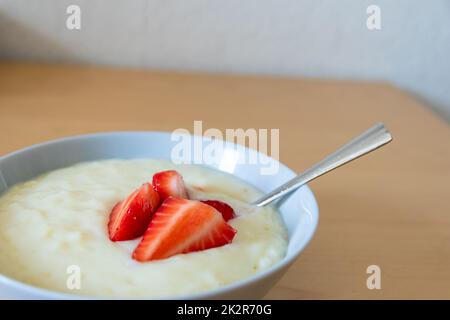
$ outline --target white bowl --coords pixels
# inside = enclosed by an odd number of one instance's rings
[[[113,158],[129,159],[134,158],[148,158],[171,159],[171,151],[176,142],[171,140],[171,134],[167,132],[112,132],[71,137],[35,145],[4,156],[0,160],[0,193],[4,192],[7,188],[15,184],[26,181],[45,172],[72,165],[79,162]],[[314,234],[318,221],[318,207],[312,192],[307,186],[303,186],[290,196],[276,204],[288,230],[289,240],[286,256],[272,267],[262,272],[220,288],[190,295],[159,298],[194,299],[255,299],[263,297],[273,285],[277,282],[303,250]],[[272,175],[260,175],[261,166],[267,167],[267,161],[263,164],[237,164],[232,171],[232,174],[253,185],[264,192],[268,192],[295,176],[294,172],[274,159],[268,157],[253,150],[227,143],[226,148],[233,148],[240,154],[255,154],[265,160],[279,166],[278,174]],[[0,298],[25,299],[78,299],[92,297],[61,293],[31,286],[0,274]],[[208,138],[197,136],[191,136],[196,141],[209,142]]]

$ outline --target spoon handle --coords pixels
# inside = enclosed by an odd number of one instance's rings
[[[262,197],[253,203],[253,205],[260,206],[264,206],[288,194],[301,186],[330,171],[378,148],[388,143],[392,140],[392,136],[382,123],[379,123],[351,141],[315,165],[276,189]]]

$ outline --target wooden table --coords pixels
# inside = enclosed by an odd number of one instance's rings
[[[41,141],[70,135],[111,130],[172,130],[176,128],[192,129],[194,120],[203,120],[204,128],[280,128],[280,160],[297,171],[301,171],[377,121],[383,121],[395,135],[393,143],[369,156],[340,169],[311,184],[320,205],[320,221],[317,233],[308,247],[284,277],[266,297],[273,299],[309,299],[450,298],[450,127],[423,107],[417,100],[388,84],[378,83],[306,80],[281,78],[186,74],[71,66],[52,66],[10,63],[0,63],[0,155]],[[366,286],[366,268],[372,264],[381,266],[381,290],[369,290]]]

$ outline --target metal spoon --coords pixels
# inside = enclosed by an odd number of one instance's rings
[[[381,122],[371,128],[316,164],[302,173],[276,189],[252,203],[257,206],[264,206],[292,192],[301,186],[334,169],[375,150],[391,141],[392,137],[390,133]]]

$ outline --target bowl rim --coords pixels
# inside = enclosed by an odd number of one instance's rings
[[[8,287],[14,287],[13,289],[35,296],[42,296],[37,299],[41,299],[96,300],[160,300],[195,300],[213,298],[216,296],[229,293],[231,291],[254,284],[265,278],[275,274],[286,268],[296,260],[309,243],[314,235],[317,229],[319,218],[319,209],[316,198],[307,184],[301,187],[311,200],[312,209],[310,213],[311,221],[311,226],[310,231],[302,245],[294,249],[290,257],[286,256],[265,270],[223,286],[216,288],[198,292],[191,294],[169,295],[165,296],[142,296],[136,297],[84,295],[68,293],[47,289],[29,284],[9,277],[0,273],[0,285]],[[0,157],[0,163],[9,158],[50,145],[64,143],[72,141],[117,135],[145,135],[152,134],[171,135],[171,131],[131,131],[107,131],[75,135],[48,140],[19,149],[6,154]],[[226,145],[232,146],[241,152],[248,150],[256,152],[258,156],[267,157],[274,161],[290,175],[293,177],[298,174],[278,160],[271,157],[256,150],[227,141],[223,140]],[[208,137],[191,134],[187,134],[192,137],[197,137],[207,141]]]

